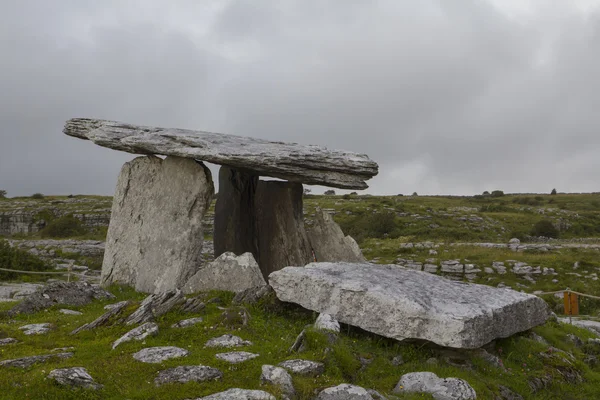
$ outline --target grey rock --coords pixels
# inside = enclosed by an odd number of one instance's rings
[[[438,266],[434,264],[424,264],[423,269],[425,272],[434,274],[437,273],[438,269]]]
[[[223,134],[179,129],[138,126],[112,121],[78,118],[68,120],[63,131],[67,135],[91,141],[98,145],[130,153],[145,154],[157,154],[190,158],[252,171],[257,175],[270,176],[290,181],[352,189],[364,189],[368,187],[364,181],[378,174],[378,165],[365,155],[342,151],[333,151],[319,146],[305,146],[293,143],[272,142],[260,139]]]
[[[323,390],[319,394],[316,398],[316,400],[373,400],[373,398],[367,390],[361,387],[349,384],[342,384],[337,386],[328,388]]]
[[[266,392],[259,390],[250,390],[244,389],[235,388],[200,398],[194,400],[277,400],[274,396]]]
[[[318,376],[324,373],[325,367],[323,363],[308,360],[298,359],[283,361],[277,365],[295,374],[306,376]]]
[[[226,334],[219,337],[211,339],[205,344],[205,347],[212,348],[226,348],[247,346],[252,345],[252,342],[245,340],[241,339],[240,337],[229,334]]]
[[[313,263],[303,267],[289,267],[271,274],[270,283],[279,299],[283,301],[296,303],[310,310],[330,314],[338,321],[365,329],[374,333],[399,340],[410,339],[428,340],[443,346],[461,348],[477,348],[497,338],[506,337],[544,323],[550,315],[550,310],[544,301],[536,296],[505,289],[498,289],[487,286],[451,281],[435,275],[391,265],[336,263]]]
[[[600,322],[591,320],[577,319],[572,319],[569,322],[569,318],[558,318],[558,321],[564,323],[570,323],[580,328],[586,329],[591,332],[600,337]]]
[[[428,393],[432,395],[435,400],[467,400],[476,399],[476,394],[473,388],[464,380],[456,378],[440,378],[435,374],[431,372],[414,372],[403,375],[393,391],[395,393]]]
[[[125,334],[114,342],[112,346],[113,351],[117,346],[123,343],[134,340],[137,341],[141,341],[150,336],[157,335],[159,330],[157,324],[152,322],[146,322],[138,327],[133,329]]]
[[[78,387],[95,390],[101,389],[103,385],[96,383],[92,377],[84,367],[73,367],[71,368],[65,368],[52,370],[47,377],[54,380],[58,383],[62,385],[74,387]]]
[[[203,217],[210,204],[214,191],[210,170],[196,161],[178,157],[168,157],[164,160],[157,157],[139,157],[124,165],[119,176],[114,197],[102,271],[102,284],[118,283],[132,285],[140,292],[161,293],[182,287],[202,263]]]
[[[155,320],[158,317],[165,314],[175,307],[185,303],[185,299],[182,293],[177,288],[176,290],[168,291],[163,293],[150,295],[141,303],[137,310],[128,317],[125,322],[126,325],[134,325]]]
[[[255,358],[259,356],[258,354],[249,353],[249,352],[240,351],[236,352],[220,353],[215,355],[215,357],[223,361],[228,362],[232,364],[236,364],[244,362]]]
[[[251,253],[247,252],[238,256],[230,252],[225,252],[215,259],[214,261],[203,266],[186,282],[183,289],[184,293],[192,293],[201,291],[220,290],[232,291],[237,293],[255,287],[268,285],[264,279],[258,264]]]
[[[499,388],[499,395],[496,400],[523,400],[522,396],[514,392],[506,386],[500,385]]]
[[[4,346],[6,345],[18,343],[18,340],[17,340],[13,338],[2,338],[4,339],[0,339],[0,346]]]
[[[355,262],[364,262],[366,261],[356,241],[350,236],[346,236],[330,214],[317,208],[312,226],[307,227],[307,235],[315,255],[316,260],[320,262],[334,262],[338,261]]]
[[[164,384],[174,383],[203,382],[221,379],[223,375],[221,371],[215,368],[199,365],[195,366],[180,366],[161,371],[158,374],[154,381],[156,386],[160,386]]]
[[[203,296],[197,296],[190,298],[186,298],[183,304],[180,305],[180,312],[185,313],[198,313],[206,307]]]
[[[204,321],[202,317],[195,317],[197,318],[192,318],[183,320],[176,323],[171,326],[173,328],[184,328],[192,326],[200,323]]]
[[[271,287],[267,285],[263,286],[259,286],[252,288],[250,288],[236,294],[232,301],[232,305],[251,304],[255,304],[261,300],[266,298],[274,292]]]
[[[513,238],[509,240],[509,244],[512,245],[518,245],[522,242],[517,238]]]
[[[82,313],[81,312],[67,309],[60,309],[59,312],[66,315],[82,315]]]
[[[262,384],[270,384],[279,387],[284,395],[294,397],[296,394],[292,379],[288,372],[283,368],[270,365],[263,365],[260,380]]]
[[[72,357],[74,353],[67,352],[63,353],[59,353],[43,355],[36,356],[32,356],[15,359],[0,361],[0,366],[22,368],[28,368],[35,364],[46,362],[52,359],[67,359]]]
[[[105,313],[92,322],[83,325],[76,329],[71,332],[71,335],[74,335],[84,330],[89,330],[93,329],[97,327],[106,325],[110,323],[121,315],[125,309],[130,303],[129,301],[123,301],[116,304],[112,307]]]
[[[139,351],[133,355],[133,358],[139,361],[146,363],[160,363],[166,360],[183,357],[187,356],[190,353],[186,350],[178,347],[170,346],[166,346],[162,347],[156,347],[146,348]]]
[[[25,335],[39,335],[48,333],[52,327],[52,323],[40,323],[36,324],[30,324],[19,327],[20,331],[21,329]]]
[[[340,327],[339,322],[335,319],[329,314],[321,313],[318,317],[313,327],[318,330],[333,331],[331,332],[340,333]]]
[[[404,360],[402,356],[403,355],[398,355],[393,358],[391,362],[393,366],[399,366],[403,364],[404,364]]]

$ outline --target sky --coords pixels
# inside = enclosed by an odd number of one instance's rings
[[[600,0],[102,0],[0,0],[0,188],[12,196],[43,194],[112,194],[122,164],[136,157],[63,135],[64,121],[76,117],[102,118],[143,125],[184,128],[316,145],[366,154],[380,165],[380,174],[368,182],[370,194],[437,194],[470,195],[498,189],[507,192],[600,192]],[[325,187],[312,187],[314,193],[322,192]],[[214,178],[219,167],[212,166]]]

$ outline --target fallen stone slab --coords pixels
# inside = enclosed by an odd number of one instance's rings
[[[226,348],[247,346],[252,345],[252,342],[245,340],[241,339],[240,337],[229,334],[226,334],[219,337],[211,339],[205,344],[205,347],[212,348]]]
[[[200,323],[204,321],[202,317],[195,317],[197,318],[192,318],[183,320],[176,323],[171,326],[171,328],[183,328],[192,326]]]
[[[105,313],[93,321],[89,323],[85,324],[74,330],[69,334],[74,335],[82,331],[94,329],[98,327],[110,324],[111,322],[119,317],[130,303],[129,301],[123,301],[114,305]]]
[[[156,386],[160,386],[164,384],[174,383],[203,382],[221,379],[223,375],[221,371],[215,368],[210,367],[208,366],[199,365],[195,366],[180,366],[161,371],[158,374],[154,381]]]
[[[134,354],[133,353],[133,358],[139,361],[146,363],[160,363],[166,360],[183,357],[187,356],[190,353],[186,350],[178,347],[170,346],[164,346],[162,347],[156,347],[146,348],[141,350]]]
[[[504,338],[544,323],[550,316],[550,310],[544,301],[536,296],[505,289],[453,281],[421,271],[415,271],[392,265],[337,263],[313,263],[303,267],[287,267],[270,275],[269,280],[279,300],[296,303],[311,310],[332,315],[338,321],[364,329],[377,334],[399,340],[412,339],[428,340],[442,346],[460,348],[477,348],[497,338]]]
[[[49,373],[48,377],[54,380],[59,384],[72,387],[80,387],[95,390],[101,389],[103,385],[96,383],[86,369],[82,367],[74,367],[70,368],[56,369]]]
[[[294,397],[296,393],[291,376],[289,374],[285,369],[271,365],[263,365],[260,380],[262,384],[268,384],[279,387],[284,395]]]
[[[476,393],[472,387],[464,380],[456,378],[440,378],[435,374],[431,372],[414,372],[403,375],[393,391],[398,394],[405,393],[428,393],[432,395],[435,400],[469,400],[476,399]]]
[[[125,334],[114,342],[112,346],[113,350],[118,346],[123,343],[134,340],[139,341],[143,340],[147,337],[157,335],[159,330],[157,324],[152,322],[146,322],[138,327],[133,329]]]
[[[254,358],[259,357],[259,354],[252,353],[240,351],[241,352],[236,352],[220,353],[215,355],[215,357],[223,361],[228,362],[232,364],[236,364],[244,362]]]
[[[43,355],[25,357],[21,358],[8,360],[0,361],[0,366],[9,367],[24,368],[28,368],[35,364],[46,362],[52,359],[67,359],[72,357],[74,353],[68,352],[63,353],[59,353]]]
[[[365,389],[361,387],[349,384],[342,384],[337,386],[328,388],[323,390],[319,394],[316,398],[316,400],[374,400],[370,393]]]
[[[39,335],[48,333],[52,327],[52,323],[40,323],[36,324],[30,324],[19,327],[20,331],[21,329],[25,335]]]
[[[136,154],[157,154],[190,158],[252,171],[258,175],[275,177],[289,181],[351,189],[364,189],[368,187],[364,181],[378,174],[378,165],[365,155],[344,151],[329,150],[325,147],[300,145],[295,143],[274,142],[247,137],[207,132],[168,128],[137,126],[120,122],[85,118],[75,118],[66,122],[63,132],[67,135],[91,141],[100,146]]]
[[[13,338],[2,338],[4,339],[0,339],[0,346],[4,346],[6,345],[18,343],[18,340],[17,340]]]
[[[251,253],[247,252],[238,256],[231,252],[225,252],[218,257],[212,262],[202,266],[198,270],[186,283],[183,288],[184,293],[191,293],[214,290],[223,290],[238,293],[257,286],[267,286],[266,282],[263,277],[262,273],[258,264]]]
[[[289,360],[280,363],[277,365],[295,374],[306,376],[317,376],[323,374],[325,370],[325,367],[323,363],[308,360],[299,359]]]
[[[244,389],[235,388],[200,398],[194,400],[277,400],[274,396],[264,391],[258,390],[250,390]]]

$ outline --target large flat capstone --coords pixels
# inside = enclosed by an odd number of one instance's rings
[[[68,120],[63,131],[66,135],[89,140],[101,146],[136,154],[157,154],[189,158],[254,171],[258,175],[269,176],[297,182],[351,189],[367,189],[365,181],[378,174],[378,165],[365,155],[344,151],[336,151],[317,146],[309,146],[292,143],[275,142],[247,137],[181,129],[140,126],[113,121],[82,118]]]
[[[268,279],[279,300],[296,303],[308,309],[329,314],[339,321],[387,337],[399,340],[412,339],[428,340],[442,346],[458,348],[477,348],[497,338],[504,338],[544,323],[550,315],[550,310],[543,300],[535,296],[510,290],[453,281],[438,276],[393,265],[379,265],[364,263],[311,263],[304,267],[288,267],[272,273]]]

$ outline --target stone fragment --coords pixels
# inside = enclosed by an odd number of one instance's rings
[[[357,243],[351,236],[346,236],[330,214],[317,208],[311,227],[307,227],[307,235],[315,257],[314,261],[325,262],[334,262],[338,261],[355,262],[366,262],[366,261]]]
[[[367,189],[365,181],[378,174],[378,165],[363,154],[329,150],[324,147],[299,145],[295,143],[272,142],[260,139],[216,133],[168,128],[137,126],[119,122],[94,119],[76,118],[66,122],[63,132],[67,135],[91,141],[101,146],[136,154],[157,154],[190,158],[252,171],[257,175],[273,177],[291,181],[350,189]]]
[[[438,269],[438,266],[434,264],[425,264],[423,267],[423,271],[434,274],[437,273]]]
[[[288,372],[283,368],[270,365],[262,365],[262,373],[260,378],[261,384],[268,384],[276,386],[280,388],[283,394],[292,397],[294,397],[296,394],[292,379]]]
[[[184,293],[191,293],[203,291],[218,290],[232,291],[237,293],[258,286],[266,286],[267,284],[257,263],[251,253],[245,253],[238,256],[231,252],[225,252],[218,257],[214,261],[203,266],[187,281],[183,288]]]
[[[507,387],[500,384],[499,389],[499,396],[496,397],[496,400],[524,400],[522,396],[517,393],[516,393]]]
[[[464,380],[456,378],[440,378],[435,374],[431,372],[414,372],[403,375],[392,392],[400,394],[405,393],[428,393],[432,395],[435,400],[467,400],[476,399],[476,394],[473,388]]]
[[[223,361],[228,362],[232,364],[236,364],[244,362],[255,358],[259,356],[258,354],[248,353],[250,352],[239,351],[241,352],[236,352],[220,353],[215,355],[215,357]]]
[[[319,394],[316,398],[316,400],[373,400],[373,398],[367,390],[361,387],[349,384],[342,384],[337,386],[328,388],[323,390]]]
[[[204,347],[213,348],[226,348],[247,346],[252,345],[252,342],[245,340],[241,339],[240,337],[229,334],[225,334],[225,335],[215,338],[208,340]]]
[[[183,320],[176,323],[171,326],[173,328],[184,328],[192,326],[200,323],[204,321],[202,317],[195,317],[197,318],[192,318]]]
[[[74,367],[70,368],[65,368],[52,370],[47,377],[54,380],[59,384],[72,387],[78,387],[95,390],[101,389],[103,385],[96,383],[86,369],[82,367]]]
[[[210,367],[208,366],[199,365],[195,366],[180,366],[161,371],[158,374],[154,381],[156,386],[160,386],[164,384],[174,383],[203,382],[221,379],[223,375],[221,371],[215,368]]]
[[[13,338],[2,338],[4,339],[0,339],[0,346],[4,346],[6,345],[18,343],[18,340],[17,340]]]
[[[24,335],[39,335],[48,333],[52,327],[52,323],[40,323],[36,324],[30,324],[22,326],[18,329],[23,330]]]
[[[186,298],[184,302],[180,307],[180,311],[183,313],[198,313],[203,310],[206,306],[201,296],[190,298]]]
[[[497,338],[506,337],[544,323],[550,315],[550,310],[544,301],[536,296],[510,290],[493,288],[488,286],[451,281],[435,275],[391,265],[336,263],[313,263],[303,267],[289,267],[271,274],[270,283],[279,299],[286,302],[294,302],[310,310],[330,314],[340,322],[359,327],[374,333],[399,340],[410,339],[428,340],[442,346],[460,348],[477,348]]]
[[[158,317],[165,314],[175,307],[184,303],[185,299],[182,293],[178,289],[158,294],[154,294],[145,298],[136,311],[131,314],[125,321],[125,325],[133,325],[153,321]]]
[[[73,353],[68,352],[64,353],[59,353],[43,355],[36,356],[32,356],[15,359],[0,361],[0,366],[22,368],[28,368],[34,364],[46,362],[52,359],[67,359],[72,357]]]
[[[274,292],[271,287],[267,285],[263,285],[252,288],[247,289],[241,292],[238,292],[234,297],[232,301],[232,305],[250,304],[254,304],[265,298]]]
[[[139,361],[146,363],[160,363],[166,360],[183,357],[187,356],[190,353],[186,350],[178,347],[170,346],[166,346],[162,347],[156,347],[146,348],[139,351],[133,355],[133,358]]]
[[[164,160],[153,156],[136,158],[122,167],[114,197],[102,271],[102,284],[118,283],[131,285],[140,292],[162,293],[182,287],[202,263],[203,217],[210,204],[214,191],[210,171],[204,165],[193,160],[177,157],[168,157]]]
[[[82,315],[82,313],[81,312],[67,309],[60,309],[59,312],[66,315]]]
[[[129,301],[123,301],[116,304],[105,313],[92,322],[85,324],[71,332],[71,335],[74,335],[84,330],[90,330],[100,326],[109,325],[111,322],[119,317],[130,303]]]
[[[325,367],[323,363],[308,360],[298,359],[292,359],[294,360],[289,360],[279,363],[278,366],[283,368],[295,374],[306,376],[317,376],[323,374],[325,370]]]
[[[194,400],[277,400],[274,396],[266,392],[259,390],[250,390],[244,389],[235,388],[200,398]]]
[[[335,319],[329,314],[325,314],[321,313],[318,317],[313,327],[318,330],[333,331],[331,332],[340,333],[340,327],[339,322]]]
[[[157,335],[159,330],[157,324],[152,322],[146,322],[138,327],[131,330],[115,341],[112,346],[113,351],[117,346],[123,343],[134,340],[137,341],[141,341],[150,336]]]

